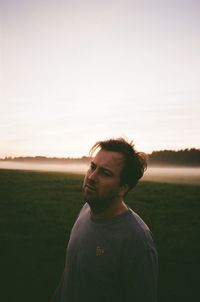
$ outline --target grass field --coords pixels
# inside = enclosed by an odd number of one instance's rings
[[[37,172],[0,170],[0,238],[1,242],[0,253],[1,285],[0,300],[4,302],[48,302],[51,295],[56,287],[65,262],[65,251],[71,228],[82,204],[81,188],[83,176],[62,173],[48,172]],[[193,185],[183,185],[147,182],[140,182],[136,188],[127,196],[127,202],[146,222],[150,227],[154,235],[159,255],[160,272],[159,277],[159,302],[199,301],[200,267],[200,187]]]

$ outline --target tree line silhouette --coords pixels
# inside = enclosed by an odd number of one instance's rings
[[[177,165],[182,166],[200,166],[200,149],[190,148],[192,149],[177,150],[179,151],[169,150],[153,151],[151,154],[147,154],[148,160],[149,165]],[[64,164],[71,163],[69,164],[89,163],[90,159],[89,157],[85,156],[84,156],[80,158],[73,158],[69,157],[65,158],[50,157],[40,156],[30,157],[32,156],[27,156],[25,157],[5,157],[4,159],[0,159],[2,161],[26,162],[33,163]]]
[[[197,149],[193,148],[191,149],[187,149],[175,151],[171,150],[154,151],[148,156],[150,165],[164,165],[162,164],[169,165],[175,165],[194,166],[200,166],[200,149]]]

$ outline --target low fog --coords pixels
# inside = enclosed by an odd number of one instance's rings
[[[176,167],[148,167],[148,168],[144,175],[143,180],[148,181],[164,182],[173,183],[181,183],[200,184],[200,168]],[[0,169],[30,170],[43,171],[67,172],[79,174],[84,174],[87,170],[89,164],[58,164],[36,163],[26,163],[22,162],[4,161],[0,161]]]
[[[0,169],[10,169],[29,170],[46,171],[65,172],[70,172],[79,174],[83,174],[87,171],[88,165],[86,164],[48,164],[44,162],[45,163],[31,163],[19,162],[7,161],[3,161],[1,162],[0,163]]]

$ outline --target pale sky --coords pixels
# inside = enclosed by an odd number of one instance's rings
[[[11,156],[36,156],[34,155],[73,157],[87,155],[90,148],[97,140],[121,136],[125,136],[134,141],[138,150],[148,152],[155,150],[171,149],[200,148],[200,1],[195,0],[66,0],[1,0],[0,31],[0,157]]]

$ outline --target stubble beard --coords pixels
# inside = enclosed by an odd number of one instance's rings
[[[94,199],[91,199],[87,200],[87,202],[89,205],[93,213],[94,212],[96,214],[98,213],[99,214],[103,212],[107,209],[108,209],[110,205],[110,201],[106,199],[100,199],[102,200]]]
[[[105,198],[93,197],[86,194],[84,194],[84,201],[88,203],[91,209],[94,214],[99,214],[110,208],[114,202],[115,199],[113,195],[108,196],[110,197]]]

